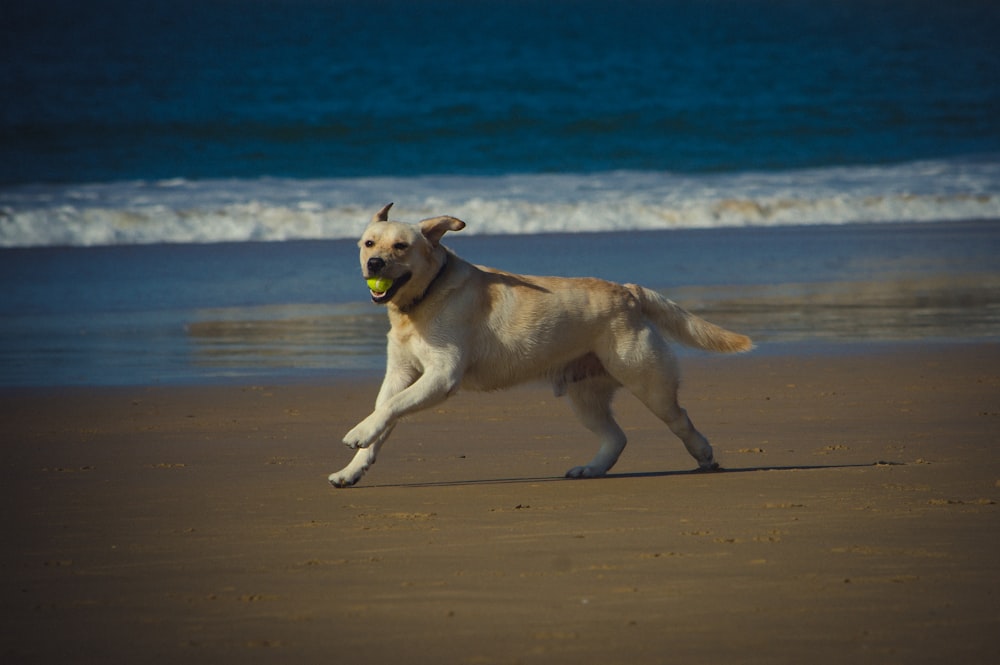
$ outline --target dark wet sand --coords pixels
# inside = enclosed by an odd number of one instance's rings
[[[998,345],[881,345],[807,355],[684,358],[683,402],[728,472],[698,475],[681,445],[630,396],[621,395],[616,406],[631,443],[609,479],[563,481],[563,471],[590,458],[596,447],[562,402],[542,387],[496,394],[464,394],[399,426],[378,463],[358,487],[336,491],[325,480],[351,456],[338,440],[370,408],[376,383],[0,391],[3,441],[3,660],[7,663],[566,663],[997,663],[1000,659],[1000,353]]]

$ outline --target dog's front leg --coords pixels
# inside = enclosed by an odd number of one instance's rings
[[[446,399],[458,387],[458,382],[451,373],[436,371],[428,371],[407,388],[377,404],[375,410],[344,437],[344,444],[351,448],[365,448],[384,438],[399,419],[413,412],[428,408]]]
[[[349,464],[342,469],[329,475],[328,480],[333,486],[341,488],[352,486],[358,482],[375,461],[379,450],[391,431],[391,427],[385,434],[368,447],[358,450]]]
[[[329,482],[336,487],[348,487],[356,484],[375,461],[379,450],[392,431],[392,427],[388,427],[370,446],[358,450],[351,462],[345,467],[329,476]],[[389,368],[384,379],[375,403],[376,410],[389,399],[411,385],[417,376],[416,370],[390,361]]]

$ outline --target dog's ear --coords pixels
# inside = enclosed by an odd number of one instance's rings
[[[391,202],[381,208],[372,218],[370,223],[384,222],[388,221],[388,212],[393,205],[393,203]]]
[[[423,236],[430,242],[432,246],[437,247],[443,235],[449,231],[458,231],[462,229],[466,226],[465,222],[456,218],[449,216],[441,216],[419,221],[419,227]]]

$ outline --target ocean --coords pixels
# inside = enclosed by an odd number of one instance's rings
[[[367,302],[353,242],[373,212],[391,200],[401,220],[451,213],[469,224],[445,242],[476,262],[537,274],[590,275],[647,284],[713,319],[756,337],[762,351],[832,343],[1000,340],[1000,4],[969,0],[848,0],[831,4],[788,0],[572,0],[528,1],[164,0],[10,0],[0,12],[0,264],[0,386],[111,385],[344,377],[377,370],[383,359],[385,312]]]

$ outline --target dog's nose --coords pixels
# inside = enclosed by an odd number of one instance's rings
[[[385,261],[381,258],[373,257],[368,259],[367,263],[367,267],[369,275],[375,275],[379,273],[385,266]]]

